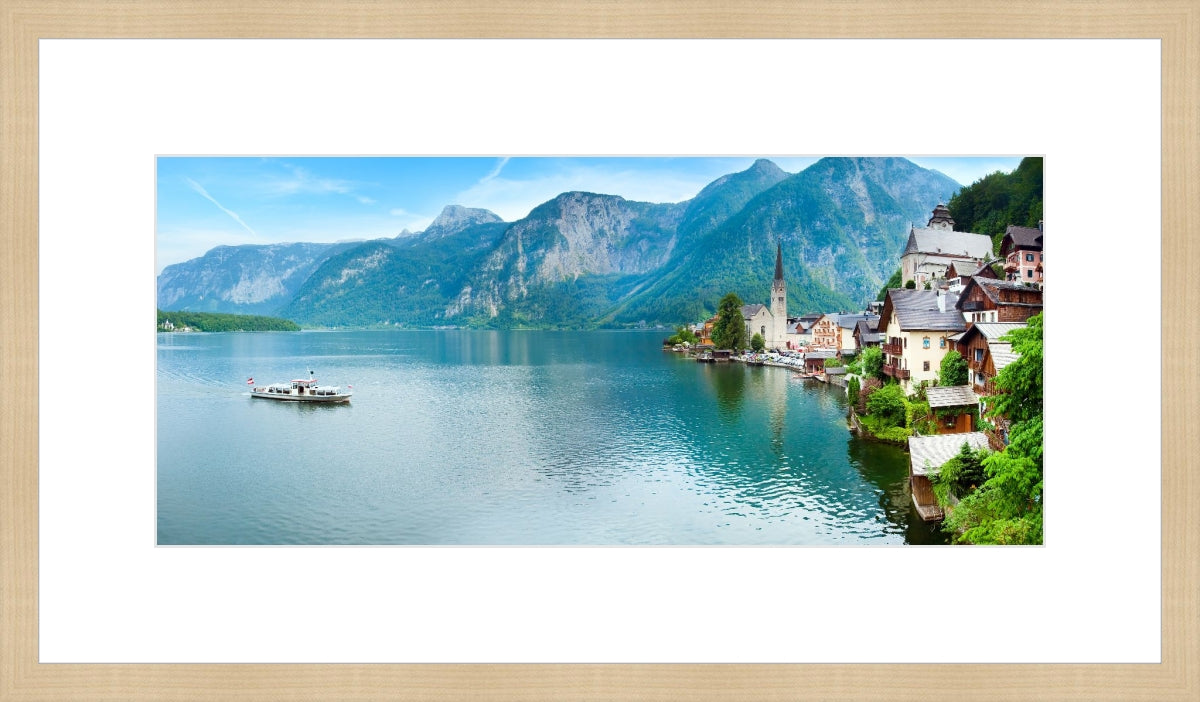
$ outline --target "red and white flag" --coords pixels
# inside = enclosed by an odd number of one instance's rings
[[[254,380],[252,377],[247,380],[247,384],[249,385],[253,385],[254,384]]]

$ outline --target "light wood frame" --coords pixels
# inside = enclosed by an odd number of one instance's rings
[[[1200,583],[1196,544],[1200,536],[1200,480],[1194,472],[1200,451],[1197,428],[1198,295],[1200,196],[1200,3],[1196,0],[1112,0],[981,2],[969,0],[755,1],[741,4],[726,0],[554,2],[536,0],[371,2],[247,0],[89,2],[85,0],[0,0],[0,388],[0,617],[0,700],[333,699],[461,699],[564,700],[591,699],[883,700],[968,699],[1103,699],[1200,700]],[[1162,424],[1162,664],[1152,665],[50,665],[38,664],[38,111],[38,39],[46,38],[127,37],[286,37],[893,37],[1031,37],[1156,38],[1162,41],[1162,320]]]

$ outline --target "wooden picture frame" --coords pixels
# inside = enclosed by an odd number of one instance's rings
[[[0,4],[0,282],[0,535],[0,700],[333,699],[823,699],[924,700],[933,695],[963,699],[1109,699],[1188,700],[1200,698],[1200,561],[1197,557],[1200,517],[1200,484],[1191,473],[1200,448],[1195,424],[1196,368],[1200,292],[1193,275],[1200,265],[1194,229],[1200,218],[1200,51],[1200,4],[1193,0],[993,3],[967,1],[874,0],[852,3],[758,0],[744,5],[717,0],[588,3],[468,0],[456,3],[233,0],[104,3],[81,0],[7,0]],[[40,664],[38,649],[38,39],[47,38],[130,37],[365,37],[718,37],[923,38],[942,37],[1149,38],[1162,40],[1162,456],[1162,664],[1117,665],[463,665],[253,664],[224,665]]]

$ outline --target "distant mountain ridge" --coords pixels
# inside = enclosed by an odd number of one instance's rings
[[[309,326],[402,326],[585,327],[698,321],[712,314],[721,295],[733,290],[749,303],[767,299],[777,243],[782,243],[791,314],[858,309],[872,298],[896,266],[910,223],[926,221],[934,205],[946,202],[961,186],[949,178],[900,158],[825,158],[795,175],[762,158],[746,170],[717,178],[690,200],[671,204],[636,202],[611,194],[565,192],[533,209],[527,217],[510,224],[488,210],[450,205],[422,232],[358,243],[219,247],[197,259],[165,268],[158,281],[158,308],[278,314]]]

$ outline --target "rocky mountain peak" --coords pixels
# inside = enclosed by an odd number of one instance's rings
[[[459,205],[447,205],[423,233],[428,238],[438,238],[454,234],[474,225],[498,222],[503,222],[502,218],[487,209],[479,208],[470,208]]]

